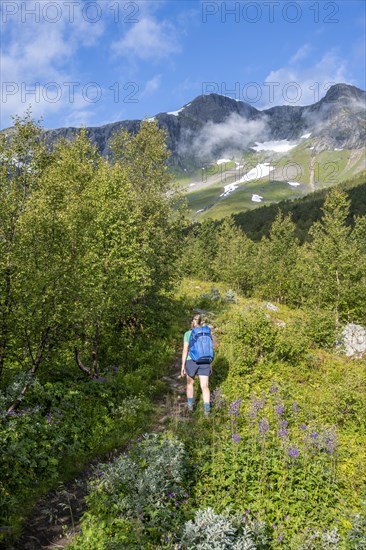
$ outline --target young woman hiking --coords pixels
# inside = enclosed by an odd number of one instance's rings
[[[209,416],[210,412],[210,401],[209,376],[211,373],[211,363],[198,363],[191,358],[189,354],[189,345],[192,329],[201,327],[201,315],[194,315],[191,324],[191,330],[186,331],[184,335],[181,374],[182,376],[186,375],[187,384],[186,389],[188,410],[193,412],[194,382],[194,377],[198,375],[202,392],[204,405],[204,412],[205,416]]]

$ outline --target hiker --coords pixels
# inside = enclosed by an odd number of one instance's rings
[[[186,389],[188,410],[193,412],[194,382],[194,377],[198,374],[204,402],[204,415],[209,417],[210,411],[210,403],[209,376],[212,370],[211,365],[214,356],[211,332],[210,328],[205,325],[201,325],[202,321],[201,316],[198,314],[193,317],[191,324],[191,330],[186,331],[184,335],[182,358],[181,376],[186,375],[187,384]],[[201,343],[197,346],[198,339]],[[194,359],[189,355],[193,355]]]

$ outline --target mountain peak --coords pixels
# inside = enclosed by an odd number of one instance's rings
[[[195,118],[197,120],[204,122],[221,123],[230,115],[235,114],[248,119],[256,118],[260,114],[258,110],[246,103],[221,94],[212,93],[198,96],[183,108],[180,111],[182,115]]]
[[[366,97],[366,92],[352,85],[344,83],[339,83],[331,86],[328,90],[323,100],[326,101],[334,101],[342,99],[346,99],[347,100],[352,99],[361,100],[365,101]]]

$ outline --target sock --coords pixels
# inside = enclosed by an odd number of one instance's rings
[[[187,403],[189,408],[193,408],[193,398],[187,398]]]
[[[204,403],[204,411],[206,412],[210,412],[210,403]]]

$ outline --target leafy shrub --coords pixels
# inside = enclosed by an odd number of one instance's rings
[[[287,323],[286,326],[277,331],[272,356],[274,360],[282,360],[292,365],[296,365],[300,363],[305,356],[309,348],[310,340],[306,333],[303,323],[297,319]]]
[[[311,342],[314,346],[329,349],[333,348],[339,336],[335,321],[334,314],[330,311],[318,309],[314,308],[308,312],[308,318],[305,324],[305,331]]]
[[[199,508],[196,512],[194,521],[189,521],[185,523],[179,548],[190,550],[222,550],[226,549],[245,550],[258,550],[265,547],[267,540],[264,523],[251,520],[244,516],[224,514],[218,514],[210,507],[203,510]]]
[[[341,539],[337,528],[335,528],[330,531],[325,530],[322,532],[315,530],[306,538],[305,542],[298,547],[298,550],[338,550]]]
[[[251,308],[251,309],[237,313],[232,318],[229,323],[224,329],[224,336],[222,340],[223,349],[222,353],[226,356],[230,364],[230,376],[237,376],[244,375],[252,370],[257,365],[273,350],[276,339],[277,329],[264,313],[261,309]]]
[[[90,533],[93,540],[93,531],[91,527],[98,520],[98,531],[105,530],[110,544],[120,542],[130,531],[129,543],[145,540],[145,536],[152,541],[159,542],[165,533],[169,532],[177,521],[177,516],[188,495],[186,491],[188,461],[183,445],[177,438],[152,434],[143,435],[136,444],[130,446],[127,452],[112,463],[99,466],[98,477],[93,484],[92,491],[87,499],[88,510],[83,523],[83,531]],[[82,535],[71,548],[85,548],[86,540]],[[136,540],[131,531],[135,531]]]
[[[229,289],[225,294],[223,301],[226,303],[236,303],[236,294],[233,290]]]
[[[111,382],[85,381],[78,386],[58,383],[35,384],[28,396],[28,406],[7,415],[0,424],[0,464],[2,475],[0,484],[1,520],[11,523],[16,515],[22,513],[25,501],[32,498],[41,489],[54,483],[59,477],[61,472],[66,473],[95,452],[102,453],[110,446],[129,437],[132,432],[145,421],[149,406],[145,396],[126,396],[122,381],[115,377]]]
[[[366,549],[366,519],[365,515],[355,514],[352,520],[352,527],[348,532],[346,538],[347,543],[347,547],[351,550],[362,550]]]

